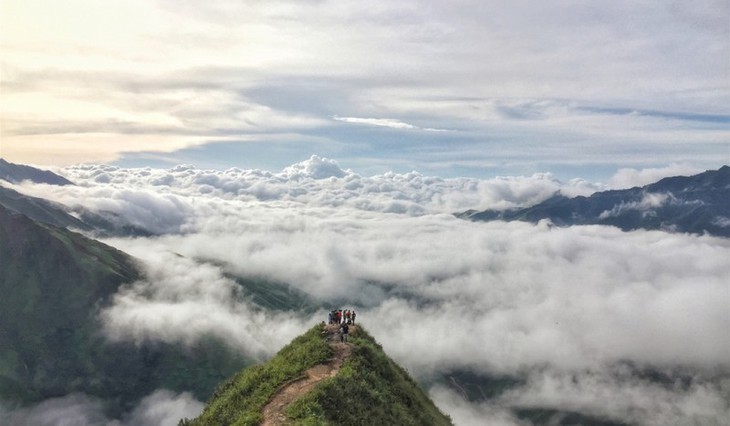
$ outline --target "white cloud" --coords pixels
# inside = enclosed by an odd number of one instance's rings
[[[385,127],[396,129],[418,130],[431,131],[438,131],[436,132],[447,131],[444,129],[428,128],[420,127],[407,123],[397,119],[383,118],[369,118],[347,117],[334,116],[333,120],[354,124],[358,124]]]
[[[622,168],[616,172],[609,182],[610,188],[618,189],[636,187],[641,187],[655,182],[665,177],[678,176],[688,176],[703,172],[704,170],[684,164],[673,164],[667,167],[642,169]]]
[[[445,390],[434,390],[441,404],[467,425],[483,414],[510,425],[510,410],[521,405],[567,410],[642,423],[656,409],[668,409],[675,417],[660,418],[681,423],[725,418],[727,407],[719,403],[727,391],[725,381],[730,374],[730,343],[725,337],[730,324],[727,303],[730,279],[730,243],[727,239],[650,231],[623,232],[615,228],[599,226],[560,228],[542,224],[461,221],[448,213],[458,209],[488,205],[506,207],[543,199],[558,190],[590,191],[598,186],[582,181],[563,183],[548,175],[488,180],[429,178],[416,173],[361,177],[327,159],[315,157],[279,173],[252,170],[202,171],[186,165],[168,170],[114,168],[87,166],[65,169],[66,176],[80,184],[76,187],[16,186],[72,205],[113,205],[119,215],[142,206],[181,231],[154,238],[115,239],[108,242],[146,261],[147,280],[123,288],[103,315],[108,334],[116,339],[192,342],[203,336],[216,335],[248,354],[265,358],[314,322],[324,319],[324,311],[313,317],[295,312],[273,313],[257,309],[241,295],[226,273],[288,283],[327,305],[344,302],[358,310],[358,317],[391,356],[420,378],[455,370],[525,379],[524,384],[484,403],[461,403]],[[656,370],[671,377],[677,372],[697,378],[694,388],[666,387],[647,379],[632,378],[624,390],[622,364]],[[550,398],[550,389],[562,389],[572,378],[583,391],[574,398]],[[648,207],[663,202],[662,198],[645,200]],[[601,402],[616,399],[610,407]]]
[[[115,295],[112,306],[101,311],[104,333],[112,340],[124,340],[139,343],[150,341],[181,342],[190,345],[204,336],[217,336],[229,345],[252,357],[262,358],[270,355],[301,332],[312,319],[300,315],[270,313],[256,308],[250,304],[234,282],[224,276],[220,268],[209,264],[202,264],[173,253],[170,246],[153,241],[137,240],[110,241],[134,256],[144,260],[146,267],[146,279],[123,288]]]
[[[549,372],[532,373],[525,385],[502,396],[502,402],[510,405],[530,408],[559,407],[565,410],[581,413],[590,413],[595,416],[632,424],[653,425],[682,424],[719,424],[730,415],[730,405],[725,397],[730,389],[728,380],[708,382],[701,378],[693,377],[688,385],[675,384],[663,385],[639,379],[628,371],[619,372],[612,374],[590,372],[578,375]]]
[[[354,1],[304,3],[288,1],[239,3],[222,0],[204,3],[130,0],[111,9],[83,0],[62,5],[32,0],[3,3],[0,24],[4,28],[3,69],[3,153],[16,161],[71,164],[80,161],[111,161],[129,153],[174,151],[221,141],[255,143],[262,150],[270,149],[262,135],[292,135],[301,140],[318,130],[330,144],[351,152],[362,152],[363,141],[351,141],[350,133],[332,135],[332,116],[340,113],[345,121],[407,130],[421,128],[467,129],[467,135],[449,131],[449,139],[424,152],[452,153],[452,140],[478,147],[483,163],[520,139],[519,154],[504,161],[559,164],[587,161],[626,165],[627,158],[637,165],[637,153],[650,152],[655,161],[692,161],[698,164],[716,164],[717,146],[726,147],[727,134],[720,127],[728,106],[726,57],[728,52],[727,3],[713,0],[695,1],[691,7],[656,1],[638,3],[627,1],[577,3],[563,0],[546,5],[535,1],[519,1],[488,6],[478,0],[438,1],[371,2],[367,8]],[[403,165],[411,163],[413,151],[373,152]],[[646,110],[660,113],[647,121]]]
[[[467,400],[461,395],[446,387],[438,384],[430,389],[429,395],[436,404],[451,417],[453,424],[461,426],[481,426],[487,424],[497,426],[511,426],[525,424],[515,417],[515,415],[506,407],[487,402],[477,403],[472,403]]]
[[[62,397],[46,400],[32,407],[0,412],[0,419],[5,424],[10,424],[20,426],[42,426],[108,424],[109,421],[103,413],[102,402],[81,394],[74,394]]]
[[[81,394],[72,394],[57,398],[48,399],[36,405],[5,411],[0,406],[0,420],[4,424],[10,424],[16,426],[85,426],[89,425],[108,426],[176,426],[183,417],[191,418],[199,415],[203,408],[203,403],[194,399],[191,394],[185,392],[177,394],[167,390],[158,390],[141,400],[137,406],[121,420],[108,418],[103,412],[103,401]]]
[[[177,426],[179,421],[183,418],[192,418],[197,416],[202,412],[204,405],[202,402],[195,400],[191,394],[185,392],[177,394],[167,390],[158,390],[143,399],[139,403],[124,421],[124,425],[135,426]]]
[[[417,129],[417,127],[413,125],[406,123],[396,119],[361,118],[353,117],[344,117],[334,116],[333,118],[338,121],[356,124],[363,124],[367,125],[387,127],[399,129]]]
[[[609,210],[601,212],[599,216],[600,219],[606,219],[612,217],[616,217],[625,212],[631,210],[641,211],[643,215],[651,214],[652,210],[662,206],[667,203],[676,202],[676,198],[670,193],[655,193],[647,192],[642,195],[642,199],[640,201],[632,202],[622,202],[619,204],[615,205]]]

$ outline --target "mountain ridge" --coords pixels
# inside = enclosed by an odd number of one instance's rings
[[[270,361],[242,370],[219,387],[207,404],[200,416],[194,419],[182,419],[179,424],[183,426],[218,425],[237,425],[312,424],[325,425],[349,424],[452,425],[451,420],[439,410],[408,374],[385,354],[382,348],[360,325],[352,326],[349,343],[339,343],[338,326],[321,323],[313,327],[286,346]],[[289,391],[292,395],[280,397]]]
[[[68,185],[75,185],[71,181],[48,170],[43,170],[30,166],[10,163],[0,157],[0,179],[13,183],[19,183],[25,180],[29,180],[36,183],[42,183],[61,186]]]
[[[495,220],[536,222],[546,219],[559,226],[584,225],[596,224],[616,226],[625,231],[641,229],[691,233],[730,237],[730,166],[724,166],[717,170],[710,170],[696,175],[667,177],[648,185],[626,189],[597,192],[587,197],[581,196],[570,198],[558,193],[544,201],[533,206],[501,211],[496,210],[468,211],[456,214],[457,217],[474,221],[490,221]]]
[[[139,344],[124,341],[112,342],[105,337],[99,313],[110,304],[121,286],[143,278],[143,272],[134,258],[107,245],[61,227],[40,223],[0,205],[0,341],[0,399],[11,408],[80,392],[103,400],[105,412],[115,418],[130,410],[138,401],[160,388],[191,392],[201,400],[207,398],[219,382],[252,361],[220,341],[210,338],[189,346],[156,342]]]

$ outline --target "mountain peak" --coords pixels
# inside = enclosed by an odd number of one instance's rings
[[[295,339],[267,363],[244,369],[218,388],[200,416],[192,420],[182,420],[179,424],[188,426],[233,424],[252,425],[273,425],[291,422],[306,424],[412,424],[451,425],[451,420],[440,411],[404,370],[386,355],[379,344],[359,325],[350,327],[350,343],[340,343],[337,325],[319,324]]]

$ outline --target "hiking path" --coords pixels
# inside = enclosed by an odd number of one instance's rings
[[[325,363],[314,366],[304,372],[301,377],[285,384],[279,389],[264,407],[262,411],[263,417],[262,426],[284,425],[287,421],[285,411],[291,403],[308,392],[323,380],[337,375],[345,359],[351,355],[352,345],[340,342],[339,325],[335,324],[325,325],[323,336],[334,351],[334,356]],[[350,325],[350,335],[356,331],[356,325]]]

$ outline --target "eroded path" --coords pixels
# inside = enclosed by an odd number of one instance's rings
[[[272,398],[263,409],[263,426],[282,425],[286,423],[285,410],[292,402],[305,394],[324,379],[335,376],[339,371],[345,359],[350,356],[352,348],[349,344],[340,343],[340,336],[337,325],[325,325],[325,336],[334,351],[334,356],[326,363],[317,365],[305,371],[301,378],[286,384],[276,392]],[[350,334],[355,333],[356,325],[350,325]]]

